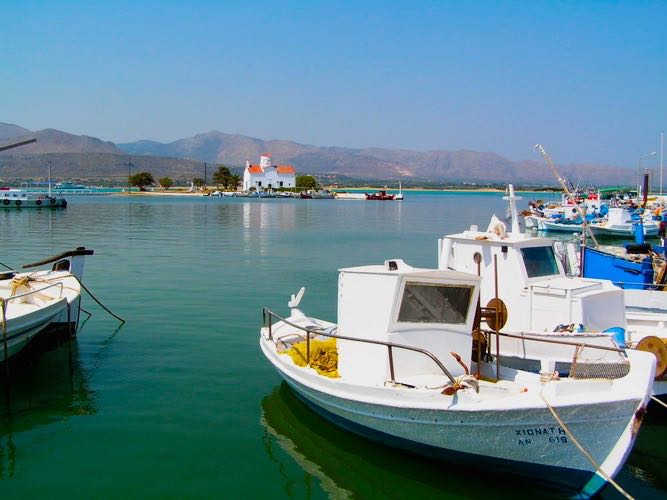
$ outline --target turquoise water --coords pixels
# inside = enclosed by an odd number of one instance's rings
[[[360,201],[119,196],[70,198],[67,210],[0,211],[1,247],[0,262],[15,266],[77,246],[93,248],[96,254],[87,260],[84,282],[114,311],[128,320],[122,328],[88,298],[83,306],[94,315],[84,324],[74,345],[74,374],[69,376],[67,345],[45,354],[30,366],[12,373],[11,402],[0,410],[0,492],[3,497],[235,497],[308,498],[345,497],[465,497],[487,495],[506,497],[538,493],[523,481],[464,469],[393,451],[347,434],[316,417],[291,395],[260,353],[257,343],[263,305],[284,314],[289,296],[303,286],[308,288],[301,307],[312,315],[335,320],[337,268],[400,258],[415,266],[436,266],[436,238],[476,223],[485,228],[492,213],[506,213],[500,194],[439,193],[408,194],[403,203],[373,203]],[[667,482],[662,471],[667,437],[663,428],[649,421],[618,481],[636,496],[665,496]]]

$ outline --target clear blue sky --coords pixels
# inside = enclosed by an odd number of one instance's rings
[[[640,155],[658,149],[660,129],[667,128],[667,2],[463,2],[459,1],[353,2],[143,1],[77,2],[3,0],[0,30],[0,120],[33,129],[53,128],[119,142],[147,139],[170,141],[213,129],[268,139],[286,139],[315,145],[492,151],[513,159],[538,158],[531,148],[537,141],[544,144],[558,163],[602,163],[635,167]],[[657,158],[648,158],[643,165],[657,165]]]

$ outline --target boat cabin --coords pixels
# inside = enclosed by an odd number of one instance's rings
[[[567,277],[560,261],[556,256],[551,239],[531,236],[516,232],[493,231],[481,232],[474,225],[470,230],[457,234],[450,235],[438,240],[438,268],[478,274],[482,277],[480,289],[482,307],[496,296],[494,261],[497,260],[498,297],[503,301],[509,313],[504,330],[554,331],[560,325],[582,325],[585,331],[602,331],[614,327],[625,328],[624,299],[622,290],[606,280]]]
[[[433,354],[455,376],[464,374],[463,368],[450,353],[455,351],[469,367],[471,362],[472,344],[471,333],[479,291],[479,278],[474,275],[448,271],[413,268],[398,259],[386,261],[384,265],[375,265],[340,269],[338,288],[338,335],[373,341],[389,342],[424,349]],[[383,345],[338,339],[338,371],[346,381],[366,385],[381,384],[390,379],[392,363],[396,379],[402,382],[414,381],[416,377],[439,377],[444,374],[434,361],[425,354],[393,347],[390,359],[387,346]]]

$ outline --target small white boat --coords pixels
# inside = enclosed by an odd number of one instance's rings
[[[656,361],[649,353],[617,350],[614,363],[625,368],[617,378],[580,379],[573,376],[563,380],[475,360],[472,331],[478,303],[480,277],[466,273],[413,268],[398,259],[379,265],[341,269],[338,284],[338,324],[306,316],[298,307],[304,289],[290,301],[291,315],[284,319],[265,309],[265,324],[258,339],[263,353],[298,396],[315,411],[340,427],[385,444],[463,464],[526,476],[556,488],[589,496],[595,494],[622,466],[633,445],[650,392]],[[591,462],[578,449],[575,441],[591,455]],[[480,371],[480,380],[468,374]]]
[[[634,228],[640,219],[633,219],[632,214],[628,209],[622,208],[610,208],[606,220],[591,226],[591,228],[596,235],[607,235],[623,237],[634,237]],[[655,236],[658,234],[659,226],[656,222],[647,217],[642,222],[644,235],[649,236]]]
[[[52,269],[19,273],[13,271],[0,273],[0,360],[7,360],[19,352],[37,335],[48,330],[67,329],[72,333],[76,332],[78,324],[81,286],[79,281],[82,277],[85,255],[93,255],[93,250],[78,248],[32,264],[22,266],[28,268],[53,264]]]
[[[23,208],[65,208],[67,205],[65,198],[44,193],[28,191],[20,189],[2,187],[0,190],[0,208],[10,209]]]

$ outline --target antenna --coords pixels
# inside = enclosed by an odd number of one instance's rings
[[[597,248],[599,245],[592,231],[587,223],[585,214],[579,205],[576,201],[576,197],[571,193],[567,186],[567,182],[560,175],[556,169],[550,157],[542,145],[536,144],[534,147],[541,155],[545,160],[558,180],[560,184],[567,196],[573,204],[579,215],[582,219],[582,226],[584,233],[584,235],[587,230]]]

